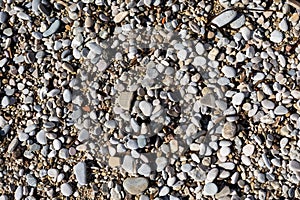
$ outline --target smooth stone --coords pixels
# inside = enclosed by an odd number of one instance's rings
[[[123,186],[125,190],[129,193],[133,195],[136,195],[141,193],[145,191],[148,187],[148,180],[146,178],[140,177],[136,177],[138,178],[126,178],[123,183]]]
[[[236,134],[237,128],[235,123],[231,122],[226,122],[223,127],[222,133],[222,137],[226,139],[230,139],[234,137]]]
[[[249,157],[245,155],[242,155],[241,158],[242,163],[247,166],[250,166],[251,165],[251,161]]]
[[[0,60],[0,68],[2,68],[8,61],[8,59],[6,58],[4,58]]]
[[[129,173],[134,173],[135,171],[135,159],[132,157],[128,155],[125,155],[124,160],[123,158],[122,168]]]
[[[30,16],[23,12],[18,12],[17,15],[17,17],[23,20],[27,20],[26,21],[30,20]]]
[[[273,102],[267,99],[264,99],[261,103],[263,107],[270,110],[274,109],[275,105]]]
[[[289,162],[289,167],[291,171],[296,172],[300,172],[300,162],[296,161],[297,160],[293,160]]]
[[[241,14],[239,14],[241,15],[234,19],[230,24],[230,27],[233,29],[238,29],[240,28],[245,24],[246,20],[245,15]]]
[[[85,162],[80,162],[76,164],[73,168],[74,173],[76,177],[77,181],[79,184],[80,185],[86,185],[87,183],[87,179],[86,164]]]
[[[198,42],[195,47],[196,51],[198,55],[203,55],[205,52],[206,51],[204,45],[200,42]]]
[[[281,21],[278,26],[279,26],[280,29],[284,32],[288,31],[289,27],[287,21],[288,20],[284,17]]]
[[[90,135],[88,130],[84,129],[80,130],[80,131],[78,135],[78,141],[83,142],[89,139]]]
[[[159,172],[163,170],[167,165],[168,164],[168,160],[164,157],[159,157],[157,158],[156,158],[155,162],[157,166],[156,171]]]
[[[71,185],[67,183],[63,183],[60,187],[60,188],[62,195],[68,197],[72,195],[73,191],[71,186],[69,186]]]
[[[9,16],[7,12],[2,12],[1,10],[0,15],[0,23],[5,23],[8,19]]]
[[[114,17],[114,22],[117,23],[119,23],[125,19],[125,17],[130,13],[128,11],[124,11],[119,13]]]
[[[225,77],[230,78],[237,76],[236,75],[236,71],[233,67],[225,66],[227,65],[223,66],[221,71],[224,73]]]
[[[233,20],[235,19],[237,15],[237,11],[231,9],[227,9],[229,10],[226,10],[221,13],[214,18],[211,22],[213,24],[219,27],[220,28],[228,24]]]
[[[72,98],[72,95],[70,90],[69,89],[65,89],[63,93],[63,100],[67,103],[71,102]]]
[[[115,167],[119,167],[121,163],[121,159],[118,157],[111,157],[109,158],[109,162],[108,162],[110,167],[114,168]]]
[[[204,186],[203,190],[203,194],[209,196],[213,196],[218,192],[218,188],[216,184],[214,183],[206,183]]]
[[[255,146],[251,144],[248,144],[244,146],[242,150],[244,154],[244,155],[249,156],[250,156],[254,153],[255,147]]]
[[[47,37],[52,35],[53,34],[57,32],[61,24],[60,20],[58,19],[54,21],[47,30],[43,33],[43,37]]]
[[[213,182],[215,178],[217,178],[218,173],[219,175],[219,170],[216,168],[214,168],[210,170],[207,174],[206,181],[211,182]]]
[[[270,37],[270,41],[275,42],[273,43],[278,43],[282,42],[283,38],[283,34],[279,31],[278,30],[274,30],[271,34]]]
[[[129,110],[130,108],[133,97],[133,92],[121,92],[121,93],[118,99],[118,102],[121,108],[123,108],[125,110]]]
[[[47,144],[47,140],[46,133],[44,130],[42,130],[38,132],[36,136],[36,139],[38,143],[43,145]]]
[[[26,181],[28,185],[32,187],[36,187],[37,183],[37,181],[35,177],[31,174],[27,174],[26,177]]]
[[[212,94],[207,94],[200,99],[200,104],[211,108],[215,108],[216,105],[215,104],[216,99],[214,95]]]
[[[186,59],[187,55],[187,51],[183,49],[177,52],[177,56],[180,61],[184,61]]]
[[[143,101],[139,103],[139,107],[142,112],[145,116],[151,116],[153,109],[153,105],[150,103],[146,101]]]
[[[151,167],[147,164],[142,164],[139,168],[137,172],[142,175],[146,177],[150,176],[151,171]]]
[[[1,101],[1,104],[3,108],[5,108],[10,104],[10,100],[8,96],[4,96]]]
[[[235,164],[232,162],[223,162],[225,163],[220,163],[219,166],[225,169],[229,170],[233,170],[235,168]]]
[[[163,186],[160,191],[159,194],[159,196],[165,196],[170,192],[170,188],[167,186]]]
[[[23,195],[23,187],[22,186],[18,186],[15,191],[14,195],[14,199],[17,200],[21,200]]]
[[[233,105],[241,105],[245,97],[244,93],[240,92],[241,93],[237,93],[233,95],[232,100]]]
[[[274,111],[274,114],[277,115],[284,115],[288,113],[288,109],[285,107],[281,105],[280,105],[276,107]]]

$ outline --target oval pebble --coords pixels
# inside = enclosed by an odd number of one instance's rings
[[[71,186],[69,185],[71,184],[65,183],[61,185],[60,188],[62,195],[68,197],[72,195],[73,191]]]
[[[206,185],[205,183],[203,190],[203,194],[209,196],[213,196],[218,192],[218,188],[216,184],[214,183],[207,183]]]
[[[133,195],[136,195],[141,193],[147,189],[148,185],[148,180],[146,178],[140,177],[136,177],[138,178],[126,178],[123,183],[123,186],[125,190],[129,193]]]

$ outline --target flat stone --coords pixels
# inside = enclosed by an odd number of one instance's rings
[[[124,159],[123,160],[122,168],[129,173],[134,173],[136,171],[135,166],[135,162],[134,158],[128,155],[125,155]]]
[[[10,104],[10,100],[8,96],[4,96],[1,101],[1,105],[4,109],[5,108]]]
[[[289,28],[286,17],[284,17],[281,21],[278,26],[279,26],[280,29],[284,32],[288,31]]]
[[[38,132],[36,136],[36,139],[38,143],[43,145],[47,144],[47,140],[46,133],[44,130],[42,130]]]
[[[233,29],[238,29],[240,28],[245,24],[246,20],[245,15],[243,14],[239,14],[239,16],[234,19],[230,24],[230,27]]]
[[[290,161],[289,166],[290,170],[294,172],[300,172],[300,162],[299,162],[295,160],[291,160],[293,161]]]
[[[235,168],[235,164],[232,162],[223,162],[225,163],[220,163],[219,166],[227,170],[233,170]]]
[[[121,108],[125,110],[129,110],[131,106],[131,104],[133,97],[133,92],[121,92],[119,98],[118,97],[118,102]]]
[[[206,181],[209,182],[213,182],[216,177],[217,179],[217,176],[219,172],[220,171],[216,168],[214,168],[210,170],[207,174]]]
[[[242,150],[244,154],[244,155],[249,156],[250,156],[254,153],[255,147],[255,146],[251,144],[248,144],[244,146]]]
[[[4,58],[0,60],[0,68],[2,68],[8,61],[8,59],[6,58]]]
[[[148,187],[148,180],[146,178],[140,177],[136,177],[138,178],[126,178],[123,183],[123,186],[125,190],[129,193],[133,195],[136,195],[141,193],[147,189]]]
[[[241,105],[245,97],[244,93],[240,92],[241,93],[235,93],[237,94],[233,95],[232,100],[233,105]]]
[[[215,17],[211,22],[213,24],[219,27],[220,28],[228,24],[233,20],[235,19],[237,15],[237,11],[231,9],[227,9],[229,10],[224,11]]]
[[[213,196],[218,192],[218,188],[216,184],[214,183],[206,183],[204,186],[203,190],[203,194],[209,196]]]
[[[98,55],[100,55],[102,52],[102,48],[95,42],[91,42],[87,44],[87,47],[93,52]]]
[[[165,196],[170,192],[170,188],[167,186],[163,186],[160,191],[159,194],[159,196]]]
[[[67,103],[71,102],[72,98],[72,95],[70,90],[69,89],[65,89],[63,93],[63,98],[66,103]]]
[[[61,24],[60,20],[58,19],[54,21],[47,30],[43,33],[43,37],[47,37],[52,35],[53,34],[57,32]]]
[[[117,14],[114,18],[114,22],[117,23],[119,23],[125,19],[125,17],[130,13],[127,11],[123,11],[125,12],[121,12]]]
[[[275,105],[276,104],[271,101],[267,99],[264,99],[261,103],[264,108],[272,110],[273,108],[274,110]]]
[[[23,195],[23,187],[22,186],[18,186],[15,191],[15,192],[14,196],[15,200],[21,200]]]
[[[195,47],[196,51],[198,55],[203,55],[205,52],[206,51],[204,45],[200,42],[198,42]]]
[[[237,76],[236,75],[236,71],[233,67],[227,66],[223,66],[221,71],[224,73],[225,77],[230,78]]]
[[[230,139],[234,137],[236,135],[237,127],[236,129],[236,124],[232,122],[226,122],[224,125],[222,132],[222,137],[226,139]]]
[[[150,176],[151,171],[151,167],[147,164],[142,164],[139,168],[137,172],[142,175],[146,177]]]
[[[109,166],[113,168],[115,167],[119,167],[121,163],[121,161],[120,157],[110,157],[109,160]]]
[[[9,16],[7,12],[2,12],[1,10],[0,15],[0,23],[5,23],[8,19]]]
[[[183,49],[177,52],[177,56],[180,61],[184,61],[186,59],[187,55],[187,51]]]
[[[288,113],[288,109],[285,107],[281,105],[280,105],[276,107],[274,111],[274,114],[277,115],[284,115]]]
[[[70,184],[66,183],[63,183],[60,187],[60,188],[62,195],[68,197],[72,195],[73,193],[72,186],[71,188]]]
[[[200,104],[211,108],[215,108],[216,105],[215,104],[216,99],[214,95],[212,94],[207,94],[200,99]]]
[[[76,177],[77,181],[80,185],[86,185],[87,183],[87,179],[86,164],[85,162],[80,162],[76,164],[73,168],[74,173]]]
[[[283,34],[279,31],[278,30],[274,30],[271,34],[270,37],[270,41],[275,42],[273,43],[278,43],[282,42],[283,38]]]
[[[146,101],[143,101],[139,103],[139,107],[142,112],[145,116],[151,116],[153,109],[153,105],[150,103]]]
[[[161,171],[167,166],[168,162],[168,160],[164,157],[159,157],[157,158],[156,158],[155,162],[157,166],[156,171],[160,172]]]

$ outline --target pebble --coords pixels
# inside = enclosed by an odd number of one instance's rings
[[[209,196],[213,196],[218,192],[218,188],[216,184],[214,183],[206,183],[204,186],[203,190],[203,194]]]
[[[285,107],[281,105],[280,105],[276,107],[274,111],[274,114],[277,115],[284,115],[288,113],[288,109]]]
[[[214,18],[213,19],[211,22],[213,24],[219,27],[220,28],[230,23],[231,22],[235,19],[237,15],[237,11],[231,9],[227,9],[229,10],[226,10],[218,15]]]
[[[300,172],[300,162],[296,161],[297,160],[293,160],[289,162],[289,167],[291,171],[296,172]]]
[[[236,70],[232,67],[227,66],[223,66],[221,71],[222,71],[227,78],[231,78],[236,76]]]
[[[5,23],[8,19],[9,16],[7,12],[2,12],[1,10],[0,15],[0,23]]]
[[[219,170],[216,168],[214,168],[210,170],[207,174],[206,181],[211,182],[212,182],[216,179],[218,174],[219,174]]]
[[[289,27],[288,26],[287,19],[284,17],[279,24],[279,28],[284,32],[288,31]]]
[[[152,104],[146,101],[143,101],[139,103],[139,107],[142,112],[145,116],[151,116],[153,109],[153,108]]]
[[[146,178],[138,177],[136,178],[126,178],[123,183],[123,186],[125,190],[129,193],[133,195],[135,195],[139,194],[143,192],[147,189],[148,185],[148,180]]]
[[[86,164],[85,162],[80,162],[76,164],[73,168],[74,173],[76,177],[77,181],[80,185],[86,185],[87,183],[87,179]]]
[[[168,186],[163,186],[160,191],[159,194],[159,196],[165,196],[169,193],[170,189]]]
[[[187,51],[183,49],[177,52],[177,56],[180,61],[184,61],[186,59],[187,55]]]
[[[222,132],[222,137],[225,139],[229,139],[233,138],[236,134],[237,129],[235,123],[231,122],[226,122],[224,125]]]
[[[203,55],[205,52],[206,51],[204,45],[200,42],[198,42],[195,47],[196,51],[198,55]]]
[[[14,199],[17,200],[21,200],[23,195],[23,187],[21,186],[17,186],[16,191],[15,189]]]
[[[50,26],[43,34],[43,37],[48,37],[57,32],[61,24],[61,23],[59,19],[56,19]]]
[[[233,95],[232,100],[233,105],[241,105],[245,97],[244,93],[240,93],[242,92],[238,93],[237,93]]]
[[[254,153],[255,147],[253,144],[248,144],[244,146],[242,150],[244,154],[244,155],[249,156],[250,156]]]
[[[266,99],[264,99],[261,103],[264,108],[271,110],[275,108],[275,104],[271,101]]]
[[[72,195],[73,193],[73,191],[71,185],[68,183],[63,183],[60,187],[60,188],[62,195],[68,197]]]
[[[46,133],[44,130],[42,130],[38,132],[36,136],[36,139],[38,143],[43,145],[47,144],[47,140]]]
[[[124,11],[119,13],[114,17],[114,22],[117,23],[119,23],[125,19],[125,17],[130,13],[128,11]]]
[[[279,31],[278,30],[274,30],[271,34],[270,37],[270,41],[275,42],[273,43],[278,43],[282,42],[283,38],[283,34]]]
[[[118,97],[118,102],[121,108],[123,108],[125,110],[129,110],[130,108],[133,97],[133,92],[121,92],[119,98]]]
[[[72,100],[71,91],[69,89],[65,89],[63,93],[63,98],[66,103],[72,102],[70,101]]]
[[[150,176],[151,171],[151,167],[147,164],[143,164],[139,167],[138,172],[138,173],[146,177]]]

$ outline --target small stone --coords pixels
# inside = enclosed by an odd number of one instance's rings
[[[160,191],[159,194],[159,196],[165,196],[169,193],[170,189],[168,186],[163,186]]]
[[[236,70],[232,67],[227,66],[223,66],[221,71],[222,71],[227,78],[231,78],[236,76]]]
[[[204,45],[200,42],[198,42],[195,47],[196,51],[198,55],[203,55],[205,53],[205,49]]]
[[[146,101],[143,101],[139,103],[139,107],[142,112],[145,116],[151,116],[153,109],[153,108],[152,104]]]
[[[215,104],[216,99],[214,95],[212,94],[207,94],[200,99],[200,103],[205,106],[212,108],[215,108],[216,105]]]
[[[288,113],[288,109],[281,105],[280,105],[276,107],[274,111],[274,114],[277,115],[284,115]]]
[[[22,186],[18,186],[16,190],[15,189],[15,193],[14,196],[15,200],[21,200],[23,195],[23,187]]]
[[[245,15],[241,14],[239,16],[234,19],[235,20],[230,23],[230,27],[233,29],[238,29],[242,27],[245,23],[246,20]]]
[[[67,103],[71,102],[72,98],[71,91],[69,89],[65,89],[63,93],[63,98],[66,103]]]
[[[125,155],[124,159],[123,160],[122,168],[129,173],[134,173],[136,171],[135,166],[135,162],[134,158],[128,155]]]
[[[1,10],[0,15],[0,23],[5,23],[8,19],[9,16],[7,12],[2,12]]]
[[[91,42],[87,44],[87,47],[94,53],[98,55],[100,55],[102,52],[102,48],[95,42]]]
[[[214,25],[218,26],[220,28],[226,25],[236,18],[237,14],[237,11],[236,11],[232,9],[229,9],[225,11],[216,16],[216,17],[210,22]]]
[[[242,150],[244,154],[244,155],[249,156],[250,156],[254,153],[255,147],[255,146],[251,144],[248,144],[244,146]]]
[[[205,183],[203,190],[203,194],[209,196],[213,196],[218,192],[218,188],[216,184],[214,183],[207,183],[206,185]]]
[[[225,163],[220,163],[219,166],[225,169],[229,170],[233,170],[235,168],[235,164],[232,162],[223,162]]]
[[[123,108],[125,110],[129,110],[131,106],[131,104],[133,97],[133,92],[121,92],[121,93],[118,99],[118,102],[121,108]]]
[[[300,162],[299,162],[295,160],[291,160],[293,161],[290,161],[289,166],[290,170],[294,172],[300,172]]]
[[[60,188],[62,195],[68,197],[72,195],[73,191],[71,186],[69,185],[71,184],[65,183],[61,185]]]
[[[236,124],[232,122],[226,122],[224,125],[222,132],[222,137],[226,139],[230,139],[234,137],[236,133],[237,129]]]
[[[133,195],[136,195],[141,193],[147,189],[148,187],[148,180],[146,178],[138,177],[136,178],[126,178],[123,183],[123,186],[125,190],[129,193]]]
[[[1,104],[3,108],[5,108],[10,104],[10,100],[8,96],[4,96],[1,101]]]
[[[164,157],[157,157],[155,162],[157,166],[156,170],[159,172],[163,170],[167,165],[168,164],[168,160]]]
[[[150,176],[151,171],[151,167],[147,164],[143,164],[139,167],[138,172],[138,173],[142,175],[147,177]]]
[[[78,163],[73,167],[74,173],[76,177],[77,181],[80,185],[86,185],[87,183],[87,177],[86,166],[85,162],[80,162]]]
[[[31,174],[27,174],[26,177],[26,181],[28,185],[32,187],[36,187],[37,183],[37,181],[35,177]]]
[[[235,93],[237,94],[233,95],[232,100],[233,105],[241,105],[245,97],[244,93],[240,92],[241,93]]]
[[[109,166],[113,168],[115,167],[119,167],[121,162],[121,159],[118,157],[110,157],[109,160]]]
[[[215,181],[214,180],[217,176],[219,172],[220,171],[216,168],[214,168],[210,170],[207,174],[206,181],[211,182]]]
[[[177,56],[180,61],[184,61],[186,59],[187,55],[187,51],[183,49],[177,52]]]
[[[6,58],[4,58],[0,60],[0,68],[2,68],[8,61],[8,59]]]
[[[42,130],[38,132],[36,136],[36,139],[38,143],[43,145],[47,144],[47,140],[46,133],[44,130]]]
[[[117,14],[114,18],[114,22],[117,23],[119,23],[125,19],[125,17],[130,13],[127,11],[123,11],[125,12],[121,12]]]
[[[47,30],[43,33],[43,37],[47,37],[52,35],[52,34],[56,33],[59,28],[61,23],[60,20],[58,20],[58,19],[54,21]]]
[[[270,110],[274,109],[275,105],[273,102],[267,99],[264,99],[261,103],[263,107]]]
[[[282,42],[283,38],[283,34],[279,31],[278,30],[274,30],[271,34],[270,37],[270,41],[275,42],[273,43],[278,43]]]
[[[279,24],[279,28],[284,32],[288,31],[289,27],[288,26],[287,19],[284,17]]]

